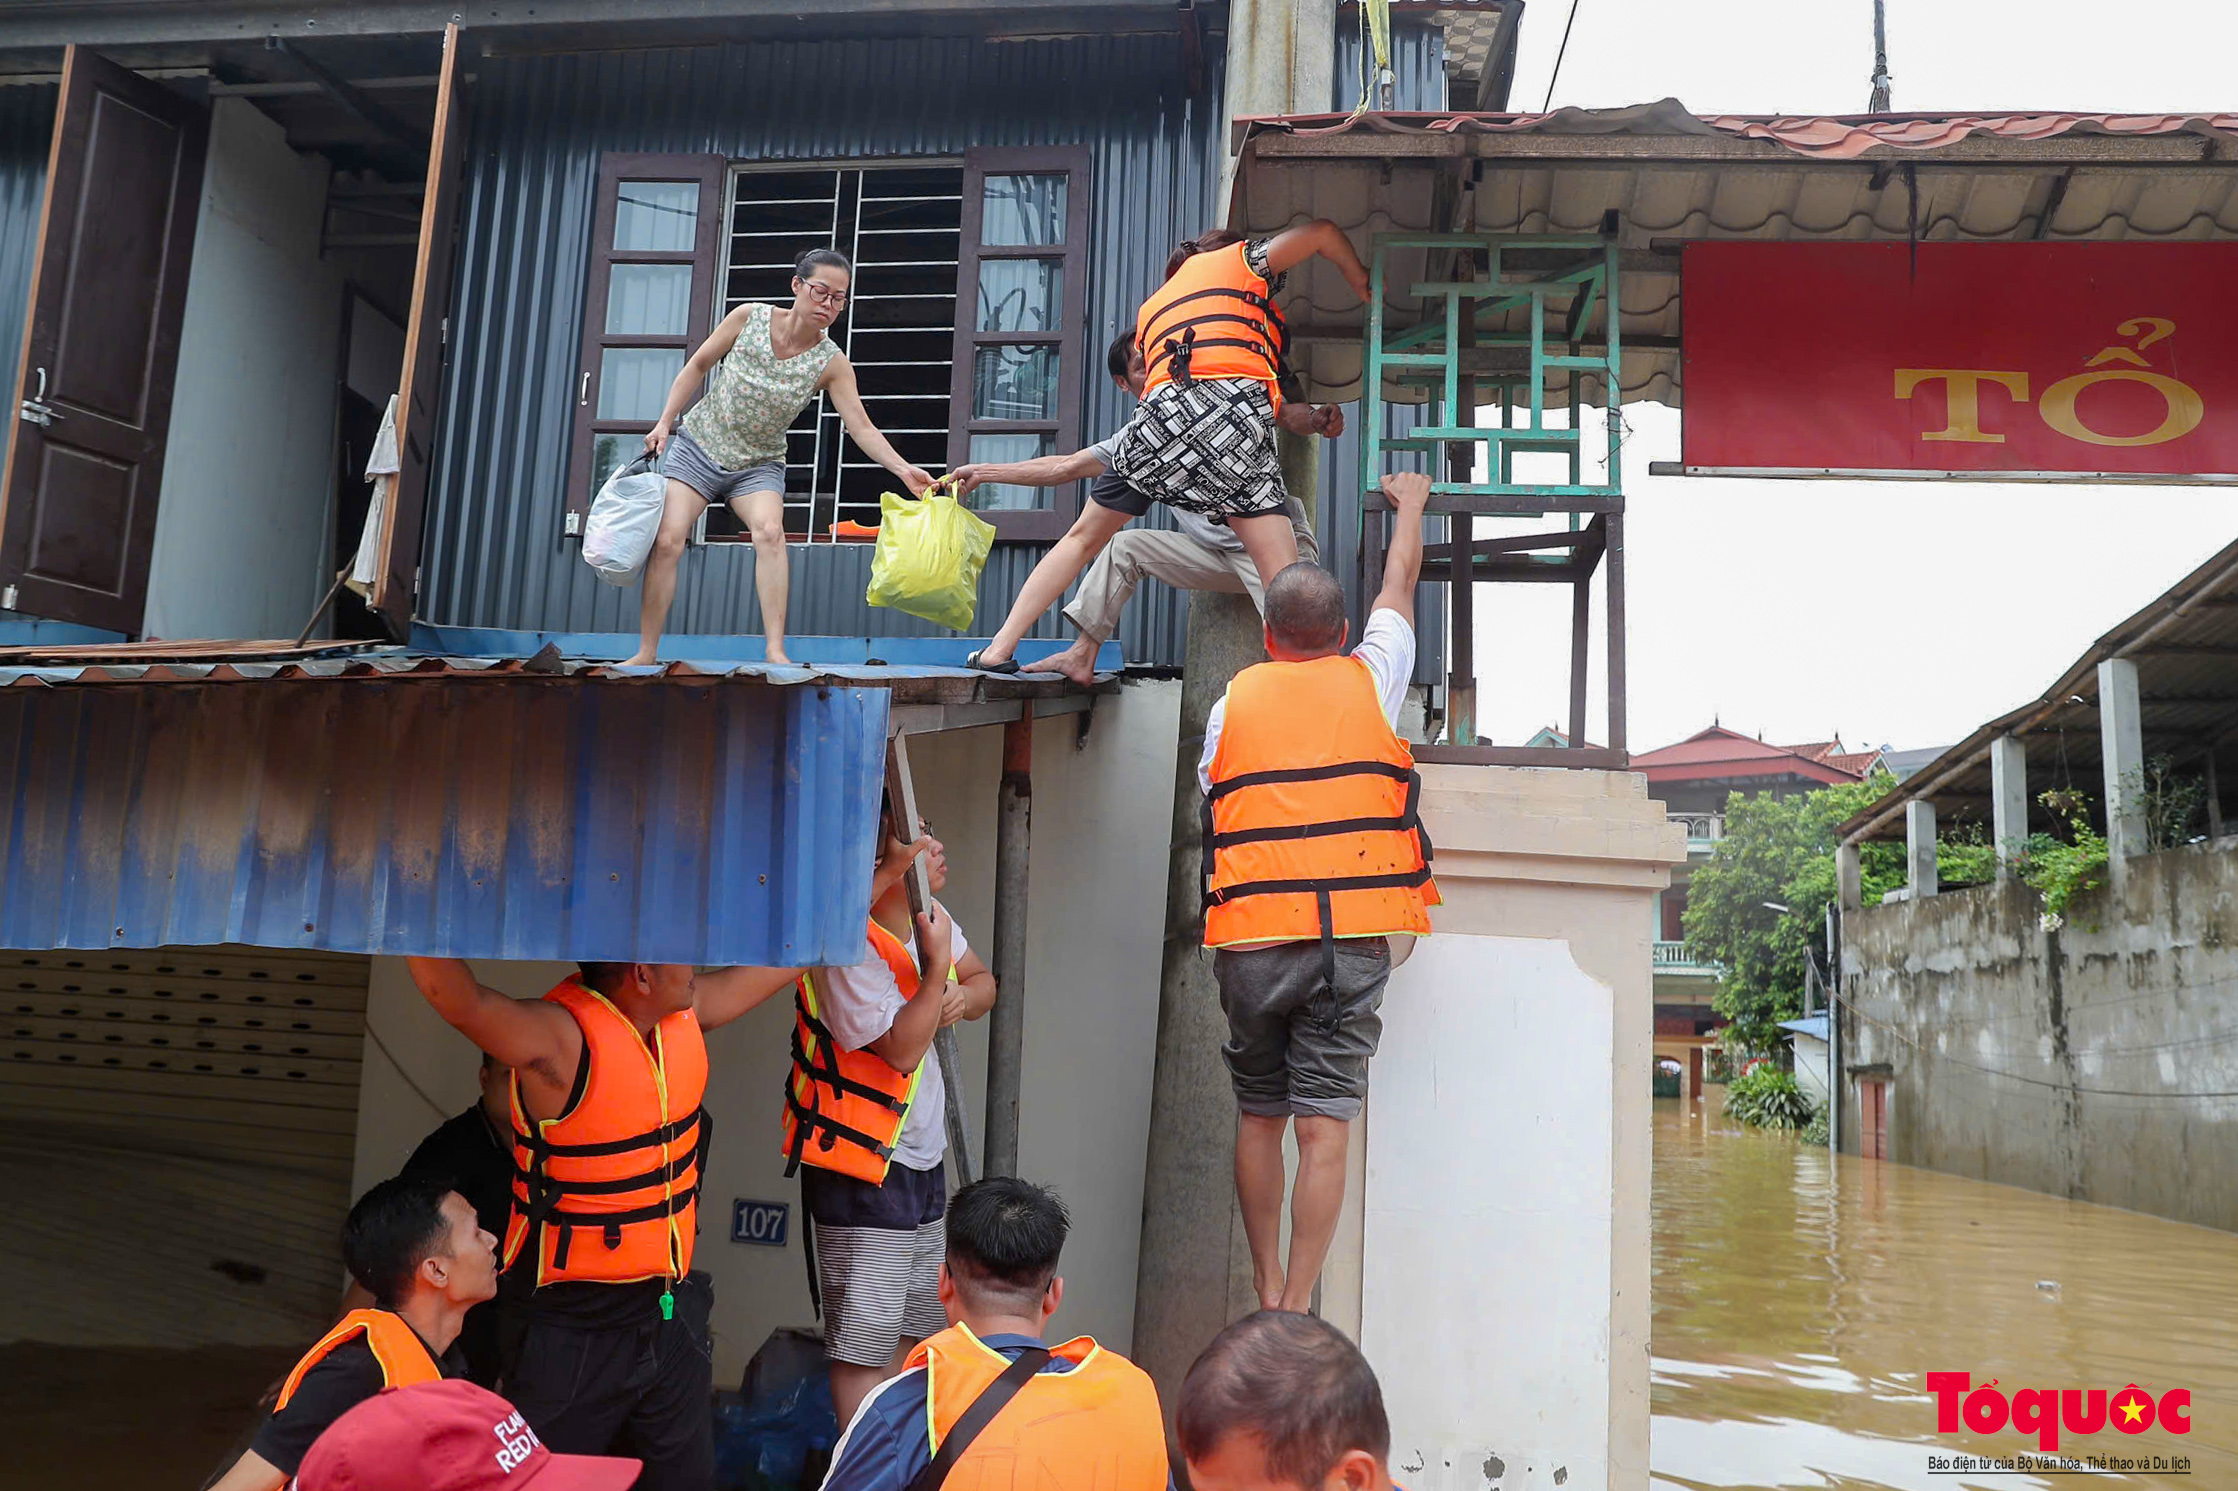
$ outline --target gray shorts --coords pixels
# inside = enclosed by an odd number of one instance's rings
[[[1381,1036],[1380,1003],[1392,966],[1386,937],[1339,939],[1334,944],[1335,987],[1323,977],[1323,948],[1317,940],[1217,950],[1214,969],[1231,1035],[1222,1050],[1241,1111],[1256,1116],[1319,1116],[1348,1121],[1360,1114],[1368,1083],[1368,1065]]]
[[[680,428],[673,431],[663,453],[662,470],[665,476],[683,483],[711,504],[727,502],[737,495],[757,491],[785,492],[785,469],[783,461],[768,461],[736,471],[719,466],[705,449]]]

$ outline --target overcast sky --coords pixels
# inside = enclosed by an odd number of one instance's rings
[[[1630,741],[1634,751],[1672,742],[1718,719],[1783,743],[1841,735],[1851,745],[1941,746],[2041,691],[2098,636],[2238,536],[2238,493],[2215,489],[1648,478],[1647,461],[1678,458],[1678,414],[1658,405],[1628,407]],[[2058,0],[1888,0],[1893,106],[1900,111],[2238,112],[2238,5],[2225,0],[2126,0],[2115,6]],[[1601,107],[1673,96],[1698,113],[1850,113],[1866,106],[1871,65],[1871,0],[1582,0],[1552,101]],[[1480,589],[1480,726],[1489,739],[1512,744],[1566,713],[1567,591],[1514,586]],[[1535,110],[1546,95],[1568,0],[1529,0],[1513,106]],[[1591,737],[1604,739],[1598,675]]]

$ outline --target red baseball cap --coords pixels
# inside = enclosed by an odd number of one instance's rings
[[[608,1491],[625,1491],[637,1481],[642,1465],[636,1459],[555,1454],[546,1448],[512,1405],[494,1393],[461,1379],[385,1390],[339,1417],[314,1443],[302,1461],[296,1483],[301,1491]]]

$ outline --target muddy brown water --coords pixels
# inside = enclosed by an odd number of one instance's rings
[[[1677,1099],[1654,1102],[1652,1481],[1656,1491],[1736,1488],[1823,1491],[2060,1491],[2086,1484],[2238,1491],[2238,1235],[1888,1163],[1830,1156],[1792,1136],[1749,1131],[1722,1118],[1720,1087],[1685,1111]],[[2191,1432],[2061,1432],[2053,1464],[2034,1434],[1939,1433],[1927,1372],[1963,1372],[2006,1395],[2022,1389],[2103,1389],[2112,1400],[2133,1383],[2159,1398],[2172,1388],[2191,1390]],[[1993,1460],[1992,1470],[1958,1468],[1960,1455]],[[2090,1459],[2130,1461],[2132,1469],[2093,1470]]]

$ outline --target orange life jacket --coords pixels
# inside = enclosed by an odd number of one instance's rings
[[[1136,328],[1138,343],[1147,367],[1144,395],[1169,382],[1187,383],[1195,378],[1250,378],[1266,382],[1276,411],[1281,405],[1280,379],[1285,368],[1288,336],[1283,317],[1271,301],[1269,282],[1250,270],[1242,242],[1228,247],[1192,255],[1140,306]]]
[[[1213,948],[1263,942],[1372,936],[1430,931],[1427,907],[1441,901],[1430,873],[1432,850],[1418,816],[1420,783],[1409,748],[1384,717],[1373,678],[1364,662],[1347,654],[1297,662],[1269,662],[1243,669],[1229,687],[1204,810],[1205,944]]]
[[[702,1106],[708,1070],[705,1044],[694,1013],[685,1009],[660,1020],[649,1046],[632,1023],[601,995],[571,977],[544,996],[567,1011],[582,1031],[583,1050],[574,1093],[560,1118],[530,1120],[515,1073],[512,1089],[515,1180],[503,1259],[508,1268],[525,1247],[534,1248],[536,1286],[576,1280],[612,1283],[681,1278],[689,1269],[696,1233],[696,1206],[709,1128]]]
[[[383,1387],[403,1387],[442,1379],[441,1369],[413,1329],[397,1314],[386,1309],[369,1308],[350,1311],[306,1353],[285,1379],[275,1403],[275,1412],[286,1407],[311,1369],[338,1348],[362,1334],[383,1374]]]
[[[942,1491],[1166,1491],[1169,1469],[1163,1421],[1154,1384],[1141,1368],[1083,1336],[1051,1348],[1051,1356],[1075,1363],[1070,1371],[1036,1373],[986,1425],[949,1470]],[[905,1364],[927,1369],[928,1445],[935,1454],[953,1426],[1011,1364],[1011,1359],[981,1342],[966,1325],[957,1324],[922,1341]]]
[[[883,1183],[890,1166],[893,1147],[916,1095],[923,1067],[904,1075],[870,1050],[843,1050],[823,1021],[813,974],[803,974],[796,984],[796,1021],[781,1138],[789,1178],[802,1163],[832,1170],[875,1185]],[[909,948],[873,918],[868,923],[869,944],[890,970],[905,1001],[915,995],[920,976]]]

